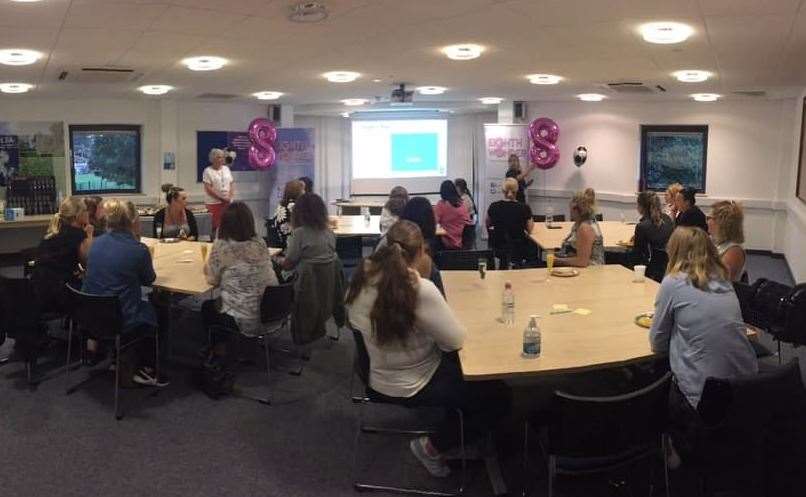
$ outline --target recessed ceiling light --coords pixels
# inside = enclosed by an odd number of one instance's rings
[[[139,91],[147,95],[163,95],[174,89],[174,87],[169,85],[146,85],[138,88]]]
[[[324,78],[331,82],[338,83],[345,83],[354,81],[360,77],[360,73],[349,71],[330,71],[332,72],[327,72],[322,75]]]
[[[593,93],[589,93],[585,94],[580,94],[577,96],[579,100],[589,102],[597,102],[601,101],[606,98],[604,95]]]
[[[649,43],[662,44],[670,44],[681,43],[690,37],[694,31],[691,27],[685,24],[674,22],[653,22],[642,25],[640,29],[643,39]]]
[[[444,47],[442,51],[449,59],[456,60],[469,60],[477,58],[481,55],[485,48],[476,44],[458,44]]]
[[[357,98],[349,98],[351,99],[346,99],[342,100],[342,103],[347,106],[358,106],[366,104],[368,101],[367,99]]]
[[[34,63],[43,56],[41,53],[36,51],[24,49],[4,49],[0,51],[0,64],[11,65],[29,65]]]
[[[483,104],[488,105],[499,104],[503,102],[503,98],[497,97],[483,97],[478,100]]]
[[[262,91],[260,92],[253,93],[253,95],[260,100],[276,100],[280,98],[283,94],[282,92],[272,91]]]
[[[343,118],[348,118],[350,117],[350,113],[349,112],[345,112],[341,113],[341,115]]]
[[[195,71],[207,71],[218,70],[225,66],[228,62],[226,59],[214,56],[201,56],[197,57],[185,58],[182,62],[188,69]]]
[[[694,83],[706,81],[711,75],[711,73],[706,71],[698,70],[681,70],[673,73],[673,76],[678,80],[682,82]]]
[[[691,96],[695,101],[702,102],[713,102],[718,100],[722,96],[718,94],[706,93],[699,93],[697,94],[692,94]]]
[[[551,85],[558,84],[563,78],[559,76],[550,74],[534,74],[526,76],[530,83],[538,85]]]
[[[439,86],[422,86],[415,88],[419,93],[423,95],[437,95],[445,93],[447,90],[447,88]]]
[[[25,93],[32,89],[33,85],[25,83],[2,83],[0,86],[0,92],[5,93]]]
[[[376,78],[376,79],[371,80],[375,83],[379,83],[383,80],[379,79]]]

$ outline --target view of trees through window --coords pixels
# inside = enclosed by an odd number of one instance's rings
[[[72,154],[72,165],[73,193],[109,193],[140,192],[140,128],[136,126],[83,126],[70,126],[70,131]]]

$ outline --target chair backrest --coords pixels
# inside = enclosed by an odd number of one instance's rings
[[[783,307],[787,297],[792,291],[792,287],[762,278],[756,281],[753,285],[755,291],[749,311],[750,323],[777,336],[785,324],[786,314]]]
[[[275,286],[266,286],[260,305],[261,321],[264,324],[278,322],[287,319],[291,314],[293,310],[294,294],[294,281]]]
[[[534,222],[538,223],[542,223],[546,221],[546,216],[544,215],[533,215],[532,218]]]
[[[70,313],[72,319],[92,336],[98,338],[114,338],[122,332],[123,326],[123,320],[120,302],[117,296],[105,296],[89,294],[78,290],[66,284],[68,290]]]
[[[602,213],[597,213],[599,214],[595,214],[595,216],[594,216],[596,220],[601,222],[602,221],[604,220],[603,215]]]
[[[447,250],[439,253],[437,259],[437,265],[442,270],[477,270],[480,258],[486,260],[488,270],[494,269],[493,250]]]
[[[22,260],[23,269],[23,273],[24,277],[29,277],[31,276],[36,265],[38,254],[38,247],[32,247],[34,248],[23,249],[20,253]]]
[[[567,217],[563,214],[559,214],[559,215],[556,214],[552,216],[552,221],[555,222],[565,222],[566,218]]]
[[[367,388],[369,385],[369,376],[370,366],[369,357],[363,337],[361,332],[352,328],[351,328],[355,344],[356,358],[354,365],[354,372],[362,381]]]
[[[38,326],[40,311],[31,281],[27,278],[10,278],[0,277],[0,327],[14,336],[14,331],[31,330]]]
[[[655,281],[660,282],[664,277],[668,263],[668,255],[665,250],[656,249],[652,249],[649,263],[646,270],[646,276]]]
[[[780,334],[781,340],[798,345],[806,345],[806,284],[799,284],[794,287],[785,300],[783,305],[786,315],[786,322]]]
[[[636,448],[657,444],[665,423],[671,373],[667,372],[664,376],[646,387],[623,395],[600,397],[577,396],[562,392],[554,392],[558,410],[556,420],[549,426],[549,454],[571,457],[602,457],[623,453]]]

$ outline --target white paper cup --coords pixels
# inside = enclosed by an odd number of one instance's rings
[[[634,282],[643,282],[645,281],[645,277],[646,267],[645,265],[638,265],[634,266]]]

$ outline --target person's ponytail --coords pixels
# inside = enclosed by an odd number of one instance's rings
[[[397,343],[405,344],[414,327],[417,292],[414,276],[410,271],[404,253],[403,249],[399,243],[394,242],[377,251],[370,259],[377,270],[379,277],[377,284],[377,297],[370,313],[374,337],[379,346]]]
[[[59,213],[55,213],[50,220],[48,228],[45,237],[47,239],[51,238],[56,235],[61,231],[61,227],[62,223],[61,221],[61,217]]]

